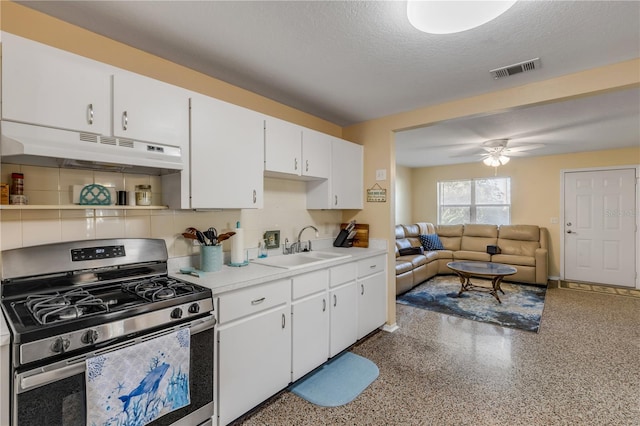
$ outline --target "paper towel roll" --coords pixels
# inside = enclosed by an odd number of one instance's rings
[[[233,230],[235,231],[235,235],[231,239],[231,263],[237,265],[244,264],[246,260],[246,256],[244,248],[244,242],[243,229],[239,227]]]

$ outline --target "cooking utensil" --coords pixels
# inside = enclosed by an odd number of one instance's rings
[[[218,235],[217,242],[220,243],[228,239],[229,239],[230,235],[226,233],[225,233]]]
[[[197,230],[196,231],[196,236],[198,241],[203,245],[207,245],[206,237],[205,236],[201,231]]]
[[[208,232],[212,234],[215,240],[216,238],[217,240],[218,234],[217,229],[213,227],[210,227],[208,230]]]
[[[190,239],[197,240],[197,239],[196,235],[191,233],[185,232],[186,233],[182,233],[182,236],[187,239]]]
[[[218,241],[218,238],[216,233],[211,231],[211,227],[209,230],[205,231],[204,232],[204,236],[210,241],[210,245],[214,246],[217,245]]]

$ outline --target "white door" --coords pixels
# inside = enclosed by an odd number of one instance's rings
[[[564,238],[564,279],[631,287],[635,287],[637,250],[636,245],[636,169],[627,169],[569,172],[564,175],[564,207],[565,211]]]

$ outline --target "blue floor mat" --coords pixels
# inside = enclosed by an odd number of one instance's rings
[[[349,352],[345,352],[337,356],[325,364],[294,383],[289,387],[289,391],[314,404],[326,407],[333,407],[343,405],[352,401],[378,377],[379,369],[371,360]]]

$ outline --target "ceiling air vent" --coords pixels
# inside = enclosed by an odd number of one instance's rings
[[[494,69],[489,71],[494,79],[497,79],[512,76],[512,75],[537,69],[541,66],[539,58],[535,58],[530,60],[525,61],[515,64],[507,66]]]

